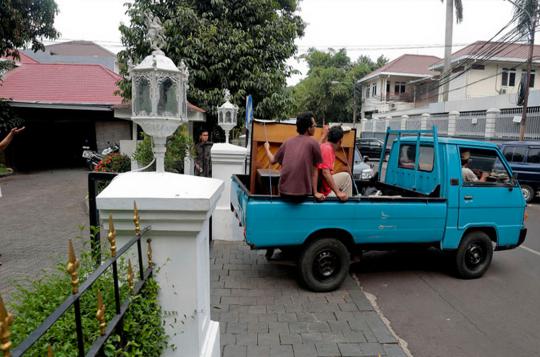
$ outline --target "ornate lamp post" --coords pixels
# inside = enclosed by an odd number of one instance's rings
[[[163,44],[162,26],[158,18],[147,15],[148,36],[153,50],[152,54],[148,56],[138,65],[131,70],[132,88],[132,121],[141,126],[144,132],[153,137],[153,152],[156,159],[156,172],[164,172],[164,161],[166,140],[168,136],[172,135],[180,124],[187,122],[187,85],[189,74],[185,65],[182,60],[179,69],[158,47]]]
[[[225,131],[226,135],[226,143],[229,143],[229,134],[230,130],[236,126],[237,120],[238,106],[234,105],[230,102],[231,95],[229,90],[225,88],[224,93],[224,97],[225,103],[217,109],[218,113],[218,125]]]

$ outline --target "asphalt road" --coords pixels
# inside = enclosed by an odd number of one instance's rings
[[[528,206],[528,236],[522,247],[509,251],[495,252],[492,265],[484,277],[474,280],[461,280],[452,276],[448,257],[435,250],[375,253],[368,253],[363,261],[352,267],[365,291],[375,295],[380,308],[397,334],[406,341],[412,354],[417,357],[452,356],[484,356],[497,357],[540,356],[540,202]]]

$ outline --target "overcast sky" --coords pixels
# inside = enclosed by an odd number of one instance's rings
[[[300,4],[300,15],[307,24],[304,37],[297,40],[300,55],[312,46],[322,50],[329,48],[339,49],[346,48],[350,57],[354,59],[363,53],[375,59],[382,54],[391,59],[407,53],[443,56],[445,5],[439,0],[302,0]],[[120,22],[128,23],[123,4],[128,0],[56,0],[60,10],[54,25],[61,33],[61,40],[92,40],[115,52],[121,50],[120,35],[118,28]],[[506,0],[462,0],[464,8],[464,21],[454,26],[454,38],[455,50],[477,40],[488,40],[512,18],[513,6]],[[288,62],[305,74],[307,67],[293,58]],[[289,79],[289,84],[295,84],[302,76]]]

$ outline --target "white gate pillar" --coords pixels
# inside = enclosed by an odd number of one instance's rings
[[[457,121],[460,115],[460,112],[456,111],[451,111],[449,112],[448,123],[448,131],[447,135],[450,136],[448,137],[455,136],[456,132],[456,127]]]
[[[243,174],[245,171],[244,167],[246,162],[247,152],[247,148],[226,143],[217,143],[212,146],[211,152],[212,162],[212,169],[213,177],[224,181],[224,192],[218,202],[212,218],[213,230],[212,229],[213,239],[224,240],[241,240],[243,237],[233,233],[233,224],[237,223],[230,209],[230,196],[231,176],[235,174]]]
[[[162,310],[168,312],[170,319],[166,318],[165,329],[169,337],[169,341],[176,349],[168,349],[162,356],[220,357],[220,336],[219,323],[210,320],[210,271],[209,248],[209,219],[218,201],[224,186],[222,181],[216,179],[169,173],[143,172],[131,172],[118,175],[97,198],[97,205],[100,212],[101,226],[108,230],[108,215],[112,215],[116,230],[119,248],[133,237],[133,202],[136,202],[139,210],[141,227],[151,226],[151,230],[144,235],[152,240],[153,261],[159,271],[154,275],[160,287],[159,300]]]
[[[402,115],[401,118],[401,130],[406,130],[406,126],[407,120],[409,117],[408,115]]]
[[[430,114],[428,113],[423,113],[421,116],[421,130],[431,129],[432,128],[427,128],[427,121],[429,120],[430,116]]]
[[[485,135],[485,139],[493,138],[495,137],[495,133],[496,121],[497,120],[499,116],[501,111],[500,110],[495,108],[492,108],[487,110],[486,114]]]

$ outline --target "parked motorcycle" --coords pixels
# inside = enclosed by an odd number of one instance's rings
[[[82,146],[83,151],[81,156],[86,159],[87,166],[90,171],[94,171],[96,167],[103,158],[108,155],[112,153],[119,152],[120,148],[118,144],[113,144],[103,149],[101,153],[91,150],[89,146]]]

